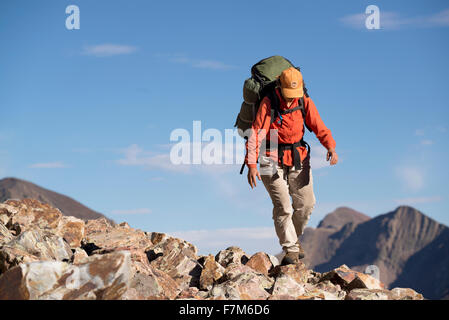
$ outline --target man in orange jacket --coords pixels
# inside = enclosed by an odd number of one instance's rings
[[[251,188],[256,187],[256,179],[262,180],[264,185],[270,196],[273,204],[273,217],[276,234],[285,254],[281,265],[296,263],[306,255],[298,239],[303,232],[316,203],[313,187],[313,179],[310,164],[310,155],[302,139],[304,134],[304,122],[314,133],[322,145],[328,150],[326,158],[334,166],[338,161],[338,156],[335,150],[336,144],[329,129],[325,126],[311,98],[304,94],[303,81],[301,72],[293,67],[283,71],[279,78],[279,85],[275,90],[279,103],[279,109],[283,115],[273,121],[271,117],[271,101],[267,96],[262,100],[251,129],[252,133],[246,145],[247,151],[245,162],[249,168],[248,179]],[[278,147],[276,152],[270,152],[268,145],[265,154],[259,155],[260,147],[265,138],[267,143],[277,140]],[[303,101],[305,112],[305,120],[297,105]],[[261,175],[257,168],[257,160],[259,160]],[[276,146],[275,142],[270,144]]]

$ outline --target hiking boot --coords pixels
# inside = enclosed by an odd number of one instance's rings
[[[303,259],[305,257],[305,253],[304,249],[303,249],[301,244],[299,240],[298,239],[297,243],[296,243],[299,249],[298,259]]]
[[[281,262],[281,266],[283,266],[291,264],[295,264],[299,262],[299,253],[297,252],[292,252],[290,251],[286,253]]]

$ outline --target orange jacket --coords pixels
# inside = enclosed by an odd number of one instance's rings
[[[279,116],[270,126],[271,114],[270,98],[265,97],[261,102],[254,122],[252,126],[252,133],[246,144],[246,152],[245,163],[250,167],[256,168],[259,154],[260,144],[264,138],[270,139],[270,130],[275,128],[278,138],[278,143],[294,143],[300,141],[304,134],[304,129],[302,112],[299,110],[286,114],[282,115],[282,126],[279,122]],[[331,131],[326,127],[321,118],[315,105],[310,97],[304,96],[304,106],[306,113],[306,122],[310,129],[313,131],[320,142],[326,149],[335,148],[336,143],[332,136]],[[278,95],[280,103],[280,110],[295,108],[299,104],[296,98],[288,108],[284,99],[277,88],[275,93]],[[284,150],[284,165],[289,166],[293,166],[292,150]],[[300,156],[302,162],[307,155],[307,148],[301,145],[298,149]],[[266,150],[266,156],[270,156],[270,151]],[[274,160],[278,158],[277,153],[273,155]],[[278,159],[279,165],[282,159]]]

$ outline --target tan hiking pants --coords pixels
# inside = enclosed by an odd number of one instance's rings
[[[297,170],[293,167],[286,166],[282,167],[277,163],[274,163],[269,157],[263,156],[260,157],[260,172],[263,183],[269,194],[273,204],[273,218],[276,233],[279,239],[279,242],[285,252],[291,251],[298,252],[299,250],[297,243],[298,237],[303,234],[305,228],[316,203],[315,196],[313,190],[313,179],[310,164],[310,156],[308,155],[302,163],[302,170]]]

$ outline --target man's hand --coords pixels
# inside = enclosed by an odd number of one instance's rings
[[[252,189],[254,184],[254,187],[256,187],[256,176],[260,181],[261,179],[261,177],[258,171],[257,167],[255,168],[249,168],[248,174],[247,179],[248,177],[248,182],[250,185]]]
[[[337,164],[338,160],[338,156],[334,149],[332,148],[330,149],[328,149],[326,160],[326,161],[330,161],[328,160],[331,159],[330,164],[330,165],[334,165]]]

